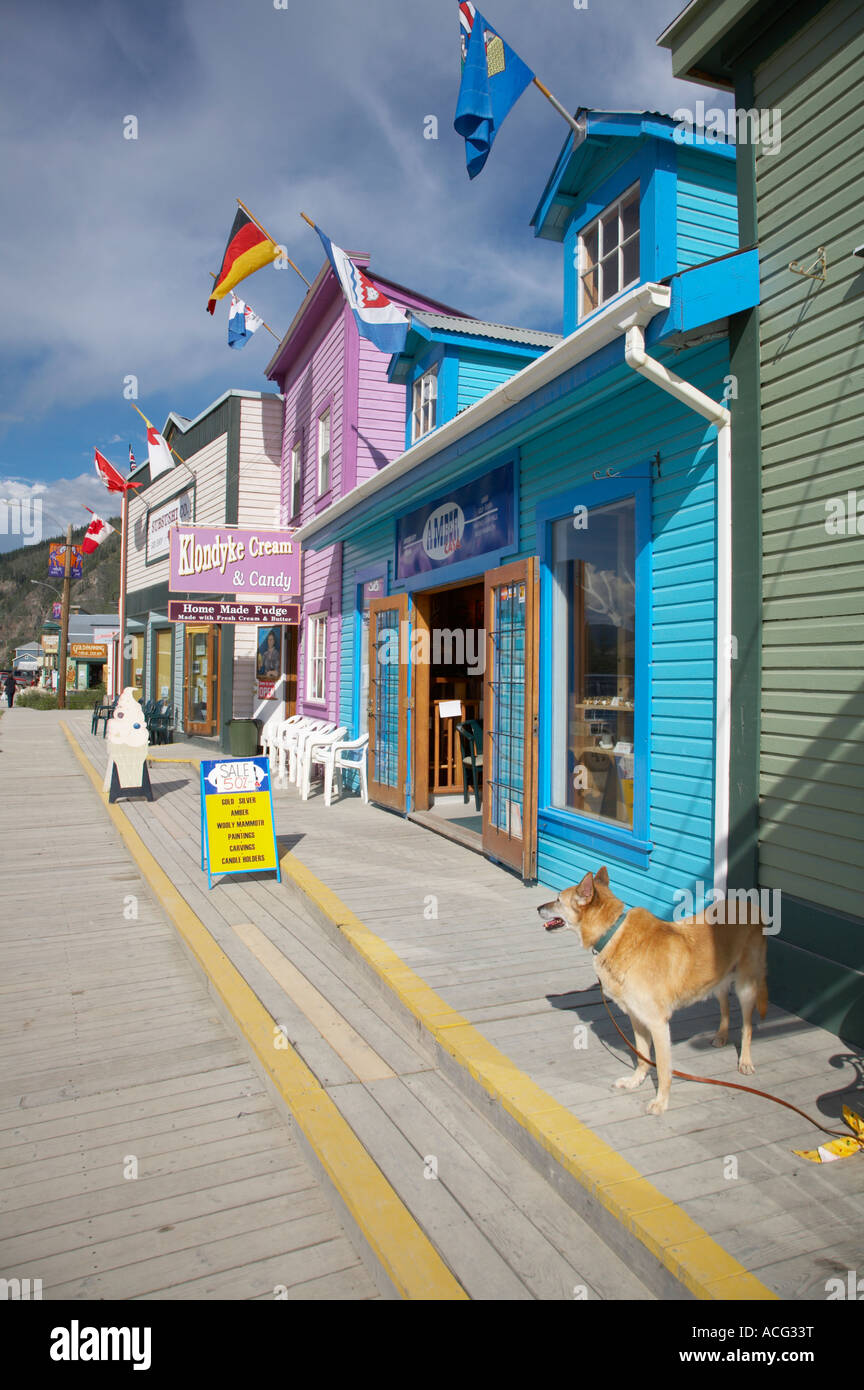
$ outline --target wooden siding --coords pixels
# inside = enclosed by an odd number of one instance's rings
[[[315,515],[318,504],[317,475],[317,419],[331,395],[330,490],[334,499],[341,495],[342,465],[344,318],[340,301],[330,311],[322,322],[308,357],[283,387],[285,397],[283,422],[281,507],[283,524],[288,524],[291,449],[301,431],[303,435],[303,478],[300,520],[305,523]]]
[[[514,375],[526,365],[526,359],[514,356],[495,356],[460,348],[456,408],[457,412],[473,404],[487,395],[499,385]],[[539,348],[536,355],[542,355]]]
[[[713,881],[713,830],[715,631],[715,502],[716,434],[700,418],[646,381],[631,376],[609,397],[523,444],[521,471],[521,549],[524,554],[536,553],[535,507],[544,497],[565,492],[600,468],[627,469],[643,461],[646,474],[657,449],[661,455],[661,477],[652,486],[652,693],[650,747],[649,839],[654,845],[647,870],[615,861],[614,849],[603,855],[620,895],[669,917],[675,905],[674,891]],[[558,888],[576,881],[586,871],[598,868],[597,854],[543,832],[538,836],[538,878]],[[716,399],[721,397],[728,361],[725,342],[674,359],[675,371]]]
[[[146,565],[146,512],[191,485],[190,470],[195,476],[195,525],[217,525],[224,521],[224,481],[227,452],[227,433],[189,457],[186,467],[178,465],[159,477],[139,494],[137,490],[129,500],[129,542],[127,564],[127,588],[130,593],[169,581],[169,552],[152,565]]]
[[[715,158],[681,145],[677,153],[677,182],[676,187],[678,254],[678,270],[698,264],[737,249],[739,244],[735,163],[732,159]]]
[[[361,483],[401,455],[405,450],[406,390],[404,384],[390,383],[386,377],[390,359],[365,338],[359,338],[359,370],[357,427],[357,483]]]
[[[282,402],[275,398],[243,399],[240,403],[241,417],[239,465],[238,526],[278,527],[280,520],[280,488],[281,464]]]
[[[850,254],[863,239],[860,209],[864,200],[864,161],[860,133],[860,93],[864,84],[864,12],[857,0],[835,0],[755,72],[755,105],[783,109],[780,152],[757,155],[756,170],[762,285],[760,341],[762,393],[763,594],[760,882],[799,898],[860,919],[864,876],[864,697],[860,688],[864,635],[864,536],[826,533],[826,502],[856,490],[862,501],[861,420],[864,409],[862,318],[864,307],[862,262]],[[819,245],[827,248],[828,278],[824,284],[789,272],[790,259],[809,266]]]

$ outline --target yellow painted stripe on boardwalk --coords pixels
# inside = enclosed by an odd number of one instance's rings
[[[100,778],[64,721],[60,726],[146,881],[238,1024],[311,1146],[351,1215],[400,1296],[408,1300],[467,1300],[467,1295],[307,1065],[281,1035],[274,1020],[165,873],[120,809],[106,801]],[[281,1039],[279,1048],[273,1045],[278,1033]]]
[[[290,852],[281,858],[282,870],[323,911],[435,1039],[533,1138],[619,1221],[693,1294],[704,1300],[772,1300],[778,1298],[677,1205],[640,1174],[638,1170],[531,1079],[418,976],[323,883]]]
[[[265,968],[351,1070],[359,1080],[366,1082],[393,1078],[396,1074],[308,979],[302,972],[295,967],[258,927],[249,922],[232,926],[233,931]]]

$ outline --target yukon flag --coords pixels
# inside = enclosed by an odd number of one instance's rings
[[[317,225],[316,230],[353,313],[360,335],[368,339],[381,351],[391,355],[404,351],[409,324],[407,316],[348,257],[344,251],[332,243]]]
[[[94,513],[92,520],[81,543],[81,550],[87,554],[92,554],[110,534],[114,533],[114,528]]]
[[[235,349],[242,349],[264,321],[244,301],[237,299],[232,291],[230,312],[228,324],[228,346]]]
[[[147,440],[151,481],[169,469],[174,467],[174,461],[169,447],[163,437],[152,425],[148,424],[147,431]]]

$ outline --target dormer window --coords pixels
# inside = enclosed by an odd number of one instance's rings
[[[624,290],[638,283],[640,254],[639,203],[639,187],[638,182],[583,229],[579,237],[579,318],[583,319]]]
[[[413,391],[412,426],[412,444],[436,426],[438,364],[437,363],[414,382]]]

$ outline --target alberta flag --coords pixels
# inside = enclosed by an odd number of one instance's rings
[[[381,351],[390,355],[401,352],[405,345],[409,324],[406,314],[398,307],[351,261],[343,250],[333,244],[317,225],[316,230],[353,313],[360,335],[368,339]]]
[[[230,312],[228,323],[228,344],[230,348],[242,349],[261,325],[263,320],[243,301],[236,298],[232,292]]]
[[[492,28],[473,4],[465,0],[459,4],[462,46],[462,78],[454,124],[457,133],[465,139],[467,168],[472,179],[482,171],[501,125],[526,88],[534,78],[534,74]]]

